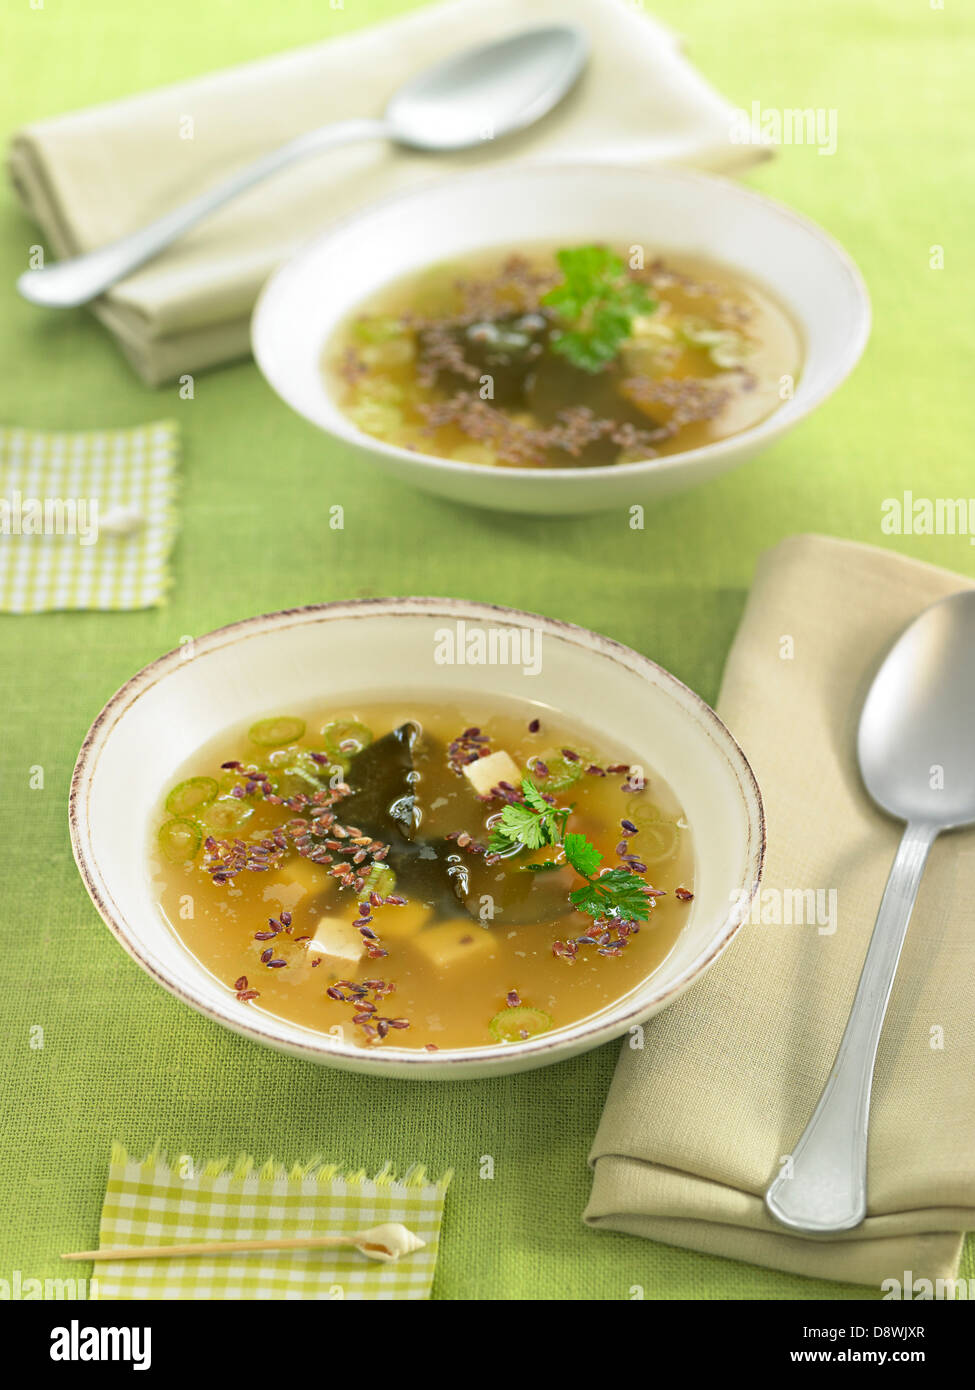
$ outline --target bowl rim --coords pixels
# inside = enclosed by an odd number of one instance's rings
[[[687,967],[665,987],[636,997],[640,984],[613,1005],[563,1028],[523,1042],[429,1052],[389,1047],[375,1053],[281,1019],[282,1027],[309,1034],[299,1041],[276,1030],[274,1015],[261,1015],[257,1024],[232,1016],[223,1004],[175,980],[142,943],[138,928],[130,925],[115,902],[92,846],[88,803],[100,756],[121,718],[142,696],[185,663],[180,647],[159,656],[127,680],[103,706],[83,740],[72,774],[68,802],[69,833],[74,860],[93,904],[116,940],[150,977],[191,1008],[251,1040],[314,1060],[381,1075],[385,1064],[422,1071],[448,1067],[459,1076],[516,1058],[538,1065],[567,1051],[588,1050],[623,1034],[628,1026],[643,1021],[690,986],[728,946],[742,925],[760,883],[766,850],[766,824],[760,788],[744,752],[714,710],[695,692],[659,664],[617,641],[573,623],[498,604],[432,596],[405,596],[342,600],[279,610],[232,622],[194,639],[194,659],[284,625],[294,626],[354,618],[412,616],[505,620],[514,625],[539,625],[543,632],[643,676],[677,700],[724,755],[735,775],[744,808],[747,831],[742,884],[719,926]],[[203,978],[206,969],[184,948]]]
[[[335,220],[301,243],[266,279],[256,299],[250,321],[250,345],[256,365],[269,386],[287,406],[321,430],[356,447],[381,455],[390,462],[417,464],[443,474],[459,477],[502,478],[521,488],[542,479],[591,481],[605,476],[626,478],[678,472],[687,464],[721,459],[753,444],[756,450],[779,434],[784,426],[795,425],[837,390],[856,367],[869,339],[872,325],[872,307],[864,277],[848,251],[816,222],[781,202],[730,177],[679,166],[565,161],[528,162],[450,175],[372,201]],[[614,172],[635,179],[666,179],[718,188],[727,194],[758,205],[778,219],[800,227],[829,250],[850,285],[859,310],[856,328],[846,347],[825,374],[821,386],[801,398],[803,375],[792,399],[753,426],[723,440],[657,458],[605,465],[574,468],[512,467],[467,463],[393,445],[357,429],[342,413],[325,384],[322,391],[338,423],[325,423],[294,402],[277,384],[263,349],[262,332],[273,296],[296,275],[300,277],[304,259],[321,244],[375,215],[417,202],[442,189],[515,176],[530,179],[557,173],[603,175]],[[783,300],[784,308],[796,319],[792,306]]]

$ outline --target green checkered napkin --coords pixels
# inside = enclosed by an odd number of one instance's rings
[[[430,1296],[449,1172],[436,1182],[429,1181],[423,1168],[417,1165],[398,1181],[387,1168],[370,1180],[364,1172],[341,1172],[337,1166],[314,1163],[293,1166],[289,1171],[271,1160],[259,1167],[250,1159],[211,1161],[200,1167],[185,1155],[170,1163],[156,1150],[138,1162],[116,1143],[113,1150],[100,1227],[100,1248],[223,1240],[354,1233],[387,1222],[401,1222],[425,1242],[425,1247],[388,1264],[372,1261],[353,1248],[249,1253],[242,1255],[105,1262],[92,1266],[99,1299],[233,1300],[266,1299],[338,1299],[419,1300]]]
[[[19,614],[58,610],[108,610],[139,609],[161,604],[169,585],[168,559],[176,529],[175,497],[178,450],[177,427],[165,420],[132,429],[78,433],[44,433],[0,426],[0,611]]]

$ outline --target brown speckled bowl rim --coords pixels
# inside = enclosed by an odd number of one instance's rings
[[[643,1021],[690,986],[728,946],[742,924],[760,882],[766,846],[764,809],[756,778],[740,746],[711,707],[665,668],[617,641],[568,622],[501,605],[439,597],[408,596],[344,600],[286,609],[237,621],[194,639],[194,659],[277,628],[375,616],[489,620],[513,626],[530,626],[644,677],[677,701],[695,720],[702,733],[720,749],[735,774],[748,828],[742,882],[729,891],[729,911],[695,960],[662,990],[632,999],[639,985],[618,1004],[564,1028],[523,1042],[468,1049],[445,1049],[430,1053],[387,1047],[371,1052],[355,1046],[323,1041],[309,1028],[307,1041],[280,1034],[269,1017],[258,1023],[245,1022],[176,982],[141,945],[138,930],[128,924],[114,900],[91,846],[88,800],[100,756],[120,719],[143,695],[173,671],[185,667],[185,655],[177,648],[152,661],[118,689],[94,720],[80,748],[69,791],[69,829],[73,855],[87,891],[100,916],[127,953],[166,990],[203,1015],[254,1041],[315,1061],[361,1071],[382,1070],[383,1063],[415,1069],[417,1076],[448,1070],[458,1077],[498,1062],[502,1069],[517,1057],[530,1067],[603,1044]]]

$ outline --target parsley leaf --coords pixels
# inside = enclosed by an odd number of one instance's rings
[[[602,855],[583,834],[570,833],[565,835],[563,847],[567,861],[582,877],[591,878],[602,862]]]
[[[615,868],[588,882],[581,888],[570,893],[570,901],[583,912],[596,918],[611,916],[627,919],[648,920],[650,911],[643,879],[628,870]]]
[[[639,315],[652,313],[657,304],[645,286],[629,278],[621,258],[604,246],[590,245],[559,250],[556,259],[565,279],[542,297],[542,304],[555,310],[565,326],[552,339],[553,350],[566,358],[574,365],[591,373],[599,372],[615,359],[623,343],[630,335],[633,319]]]
[[[601,853],[584,834],[566,832],[566,823],[573,807],[552,805],[529,779],[524,778],[521,785],[522,801],[506,804],[491,834],[488,853],[509,856],[520,852],[550,846],[562,849],[566,861],[586,882],[568,895],[573,906],[597,920],[610,917],[626,920],[648,920],[650,908],[643,878],[626,869],[613,867],[596,877],[603,860]],[[531,872],[553,871],[564,866],[561,861],[550,859],[540,863],[524,865]]]
[[[528,778],[523,778],[521,785],[521,790],[525,803],[535,811],[548,815],[555,809]]]
[[[523,849],[536,849],[546,845],[559,845],[571,807],[558,807],[549,803],[529,779],[524,778],[521,785],[523,802],[506,804],[497,823],[493,829],[488,845],[489,853],[511,854]]]

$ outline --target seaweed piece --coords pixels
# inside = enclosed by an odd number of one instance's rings
[[[496,924],[500,926],[529,926],[553,923],[575,911],[569,899],[571,885],[577,882],[571,870],[564,866],[557,872],[534,872],[514,857],[509,863],[503,860],[492,865],[480,861],[475,863],[470,876],[468,909],[473,917],[478,914],[482,897],[492,898]]]
[[[366,832],[385,841],[392,839],[394,846],[399,838],[411,841],[415,839],[421,817],[416,794],[416,786],[419,776],[415,769],[414,750],[421,733],[419,725],[408,721],[359,751],[351,760],[347,780],[353,793],[342,801],[342,817],[345,822],[359,826]]]
[[[421,775],[416,767],[415,752],[422,733],[418,724],[407,722],[371,743],[352,758],[346,778],[353,792],[341,802],[342,820],[391,845],[386,861],[396,875],[396,892],[427,903],[434,908],[433,922],[456,915],[459,905],[476,921],[480,921],[482,897],[491,896],[500,923],[507,925],[531,925],[552,922],[572,912],[565,873],[540,874],[529,872],[519,865],[484,864],[483,860],[462,858],[449,840],[422,837]]]
[[[415,750],[422,731],[416,723],[407,722],[362,749],[351,761],[347,778],[353,793],[342,801],[342,820],[391,845],[386,861],[396,875],[396,891],[431,904],[439,917],[456,915],[458,903],[466,907],[467,879],[449,845],[441,839],[427,839],[418,835],[423,815],[418,793],[420,775],[415,766]]]

